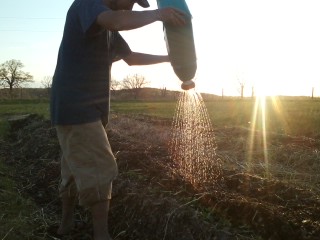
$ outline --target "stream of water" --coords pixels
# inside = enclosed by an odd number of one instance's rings
[[[198,187],[205,183],[214,184],[222,177],[221,162],[216,153],[217,144],[216,143],[213,128],[207,109],[201,95],[193,89],[192,90],[180,92],[172,125],[171,137],[169,150],[173,161],[176,164],[178,173],[185,179]]]

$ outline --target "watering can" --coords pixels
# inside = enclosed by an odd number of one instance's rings
[[[176,27],[169,24],[164,24],[163,28],[164,30],[164,36],[169,57],[174,71],[177,76],[182,82],[181,87],[183,90],[187,90],[191,89],[195,87],[193,80],[197,69],[196,54],[193,33],[193,29],[191,19],[192,19],[191,14],[185,0],[157,0],[157,4],[159,9],[167,7],[173,7],[183,11],[191,17],[187,19],[187,23],[182,27]]]

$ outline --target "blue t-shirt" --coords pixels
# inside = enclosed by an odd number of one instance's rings
[[[69,9],[67,14],[63,36],[59,51],[55,72],[53,77],[50,107],[51,120],[53,125],[62,125],[79,124],[91,122],[101,119],[107,120],[109,111],[110,75],[112,62],[122,58],[131,53],[131,51],[128,45],[118,32],[110,31],[103,28],[96,24],[96,19],[99,14],[105,11],[111,11],[108,7],[103,4],[101,0],[75,0]]]

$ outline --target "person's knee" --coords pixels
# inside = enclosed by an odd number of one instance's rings
[[[67,200],[74,201],[78,199],[78,192],[75,184],[74,184],[66,187],[61,185],[60,184],[59,191],[59,195],[62,200]]]
[[[84,189],[79,192],[79,205],[86,207],[91,207],[95,204],[103,201],[107,201],[111,199],[112,184],[109,185],[96,187]]]

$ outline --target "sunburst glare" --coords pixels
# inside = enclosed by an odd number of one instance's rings
[[[255,147],[262,147],[263,149],[264,166],[266,170],[266,174],[268,177],[269,173],[269,163],[268,154],[267,135],[266,118],[267,114],[266,109],[266,96],[260,95],[262,96],[257,97],[254,106],[251,122],[251,134],[249,140],[249,144],[248,167],[248,171],[250,172],[252,171],[253,163],[252,161],[253,157],[253,152],[255,151]]]

